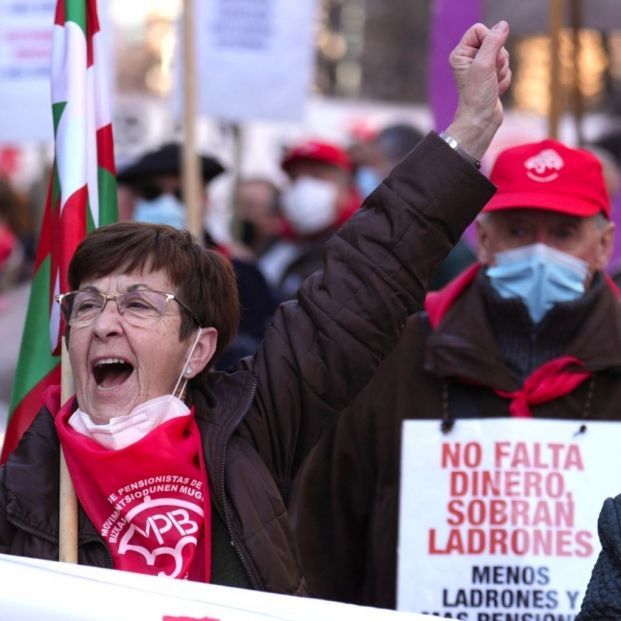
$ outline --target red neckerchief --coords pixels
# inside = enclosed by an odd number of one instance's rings
[[[513,392],[494,390],[495,393],[502,397],[512,399],[509,408],[512,417],[532,417],[530,406],[544,403],[568,394],[587,379],[591,377],[592,373],[586,370],[583,363],[577,358],[570,356],[563,356],[543,364],[533,371],[525,380],[521,389]]]
[[[91,439],[73,430],[68,424],[73,408],[71,399],[60,410],[55,418],[55,425],[77,496],[86,513],[108,545],[116,568],[132,572],[209,582],[211,575],[211,510],[209,486],[198,428],[192,411],[190,415],[175,418],[160,425],[134,444],[119,450],[106,449]]]
[[[491,388],[497,395],[511,400],[509,408],[512,417],[532,417],[530,406],[545,403],[570,393],[593,374],[586,370],[583,362],[573,356],[563,356],[544,363],[534,371],[525,379],[521,389],[514,391],[504,391]],[[437,328],[455,302],[473,281],[480,268],[480,264],[473,264],[439,291],[430,293],[425,300],[425,307],[432,330]],[[621,293],[613,281],[605,274],[606,283],[616,297],[621,298]]]

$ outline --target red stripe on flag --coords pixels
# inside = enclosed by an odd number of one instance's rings
[[[78,245],[85,237],[87,232],[86,213],[88,202],[88,191],[85,185],[68,198],[62,210],[60,224],[62,240],[62,247],[59,259],[59,265],[61,277],[61,292],[65,292],[69,291],[68,277],[68,268],[72,257]]]
[[[60,363],[30,390],[25,396],[13,412],[9,421],[0,456],[0,464],[5,463],[9,455],[17,446],[23,434],[29,428],[43,404],[42,394],[50,385],[60,384]]]
[[[96,134],[97,152],[98,166],[107,170],[114,176],[116,173],[115,168],[113,139],[112,124],[110,123],[97,130]]]
[[[66,21],[66,13],[65,0],[58,0],[56,6],[55,18],[54,21],[55,25],[64,26]]]
[[[54,176],[52,173],[50,177],[44,211],[36,254],[33,273],[37,271],[42,263],[51,251],[51,241],[52,211],[57,211],[57,209],[52,210],[50,207],[54,180]],[[56,209],[59,206],[55,205]]]
[[[96,0],[87,0],[86,25],[87,60],[87,67],[91,67],[94,62],[93,37],[100,29],[97,11]]]

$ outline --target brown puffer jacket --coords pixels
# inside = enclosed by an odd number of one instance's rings
[[[333,426],[327,429],[301,470],[291,511],[309,592],[313,596],[365,605],[394,608],[396,604],[396,581],[400,454],[402,422],[407,419],[430,419],[509,416],[509,400],[498,396],[492,388],[513,392],[522,383],[504,361],[489,321],[481,289],[481,279],[476,279],[452,305],[437,328],[432,333],[426,313],[419,313],[411,318],[399,343],[382,364],[373,379]],[[594,376],[563,397],[532,407],[533,416],[543,418],[621,420],[621,302],[609,286],[602,283],[599,291],[577,331],[566,344],[564,354],[577,357]]]
[[[253,588],[298,595],[306,591],[284,501],[296,471],[324,428],[352,400],[399,337],[409,315],[421,307],[429,280],[460,234],[494,192],[490,183],[435,135],[431,134],[367,200],[364,206],[326,245],[325,270],[307,279],[296,301],[279,306],[258,353],[229,374],[212,373],[205,386],[192,386],[189,401],[195,405],[203,440],[214,508],[225,523],[231,541]],[[58,507],[58,442],[49,412],[43,411],[0,473],[0,552],[50,559],[57,557]],[[84,513],[80,511],[79,563],[94,565],[112,565],[109,552]]]

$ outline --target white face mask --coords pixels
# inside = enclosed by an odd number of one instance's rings
[[[336,221],[337,213],[336,207],[338,191],[337,186],[333,183],[311,177],[303,176],[298,179],[282,194],[282,212],[296,233],[303,235],[310,235],[328,228]]]
[[[575,300],[585,293],[585,280],[588,273],[588,264],[580,259],[541,243],[538,243],[495,254],[496,265],[487,268],[486,272],[492,286],[502,298],[519,298],[527,308],[533,323],[539,323],[550,309],[557,303]]]
[[[137,406],[127,415],[112,418],[107,424],[96,424],[87,413],[79,409],[74,412],[68,421],[70,426],[77,432],[90,438],[105,448],[112,450],[121,450],[143,438],[155,428],[171,419],[189,415],[191,411],[183,402],[171,395],[162,395]]]

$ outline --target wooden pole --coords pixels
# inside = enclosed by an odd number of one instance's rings
[[[572,91],[573,95],[573,105],[576,135],[578,145],[583,145],[585,141],[583,128],[584,104],[581,87],[581,73],[580,69],[581,41],[580,36],[582,25],[582,0],[570,0],[570,18],[572,30],[573,48],[573,68],[574,78]]]
[[[562,108],[560,90],[560,31],[564,14],[564,0],[550,0],[549,10],[550,62],[550,85],[549,128],[548,133],[550,138],[557,139],[559,132],[559,124]]]
[[[74,489],[64,456],[61,449],[60,463],[59,498],[59,558],[60,562],[78,563],[77,543],[78,539],[77,501]],[[69,358],[64,339],[63,338],[61,357],[61,403],[65,403],[74,392],[73,380]]]
[[[196,59],[194,33],[195,28],[193,0],[184,0],[183,26],[184,46],[184,103],[182,165],[182,184],[184,200],[186,206],[188,219],[188,229],[201,243],[203,236],[203,185],[199,159],[196,148]]]
[[[240,208],[239,189],[241,178],[241,174],[243,154],[243,129],[238,122],[231,125],[233,140],[233,180],[232,205],[231,234],[235,240],[240,240],[241,236],[241,217]]]

